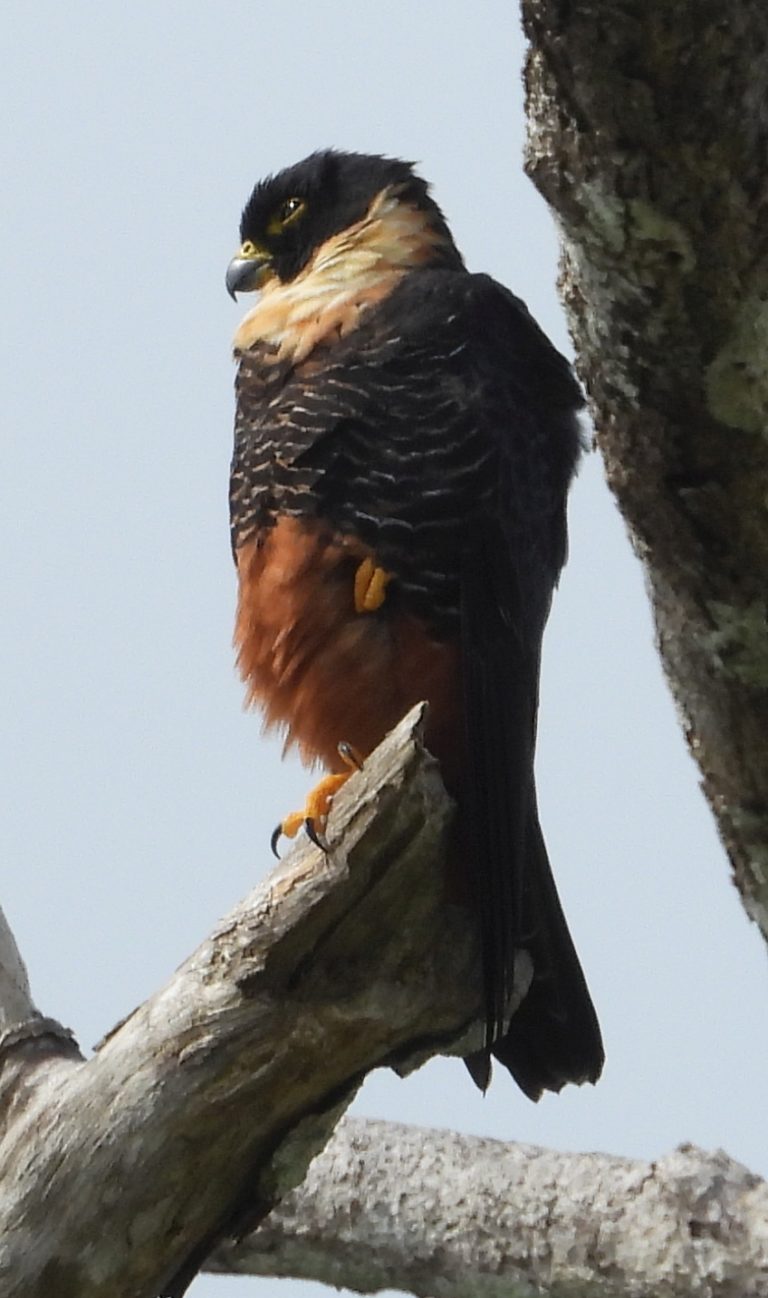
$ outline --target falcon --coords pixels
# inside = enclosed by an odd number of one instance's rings
[[[291,835],[305,822],[316,836],[351,762],[363,760],[415,703],[429,700],[425,739],[458,806],[457,835],[464,876],[479,918],[485,995],[485,1046],[466,1061],[476,1082],[486,1088],[493,1054],[532,1100],[569,1082],[596,1081],[604,1056],[597,1019],[556,892],[537,812],[534,764],[541,642],[554,588],[566,556],[566,496],[580,451],[580,390],[568,365],[515,296],[487,275],[468,272],[440,209],[410,162],[328,149],[256,184],[242,214],[239,250],[226,271],[229,294],[257,291],[259,297],[235,333],[237,407],[230,493],[232,542],[239,582],[235,643],[249,702],[261,707],[267,727],[279,727],[307,763],[321,763],[328,772],[302,811],[282,823]],[[522,1002],[510,1018],[516,958],[526,952],[532,979]]]

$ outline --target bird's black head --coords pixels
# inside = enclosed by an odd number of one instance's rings
[[[398,159],[329,150],[318,152],[256,185],[243,211],[240,227],[241,247],[227,273],[227,286],[231,293],[260,287],[272,274],[285,284],[295,278],[325,241],[361,221],[378,195],[385,190],[396,194],[398,202],[423,213],[442,250],[439,258],[444,264],[463,265],[439,208],[429,194],[428,184],[414,173],[412,164]]]

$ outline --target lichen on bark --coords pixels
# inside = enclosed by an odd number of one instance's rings
[[[528,171],[556,213],[562,236],[561,290],[608,477],[646,571],[664,668],[747,909],[768,937],[768,666],[768,361],[768,190],[765,165],[768,146],[768,11],[756,3],[732,6],[709,0],[690,5],[605,0],[572,6],[559,0],[523,0],[524,19],[531,46],[526,73],[529,120]]]

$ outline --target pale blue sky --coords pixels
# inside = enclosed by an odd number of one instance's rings
[[[510,0],[246,3],[6,0],[2,17],[2,276],[4,309],[1,534],[3,805],[0,817],[0,895],[28,963],[37,1003],[72,1027],[86,1047],[158,985],[267,867],[269,832],[281,813],[299,803],[310,777],[261,738],[258,718],[243,714],[230,646],[234,591],[225,509],[232,415],[230,337],[241,314],[224,293],[223,272],[237,241],[238,214],[255,179],[324,145],[388,152],[419,160],[473,269],[488,270],[523,296],[558,345],[569,345],[555,295],[556,243],[548,214],[522,173],[521,39]],[[760,1115],[768,1083],[765,953],[739,905],[655,658],[642,580],[595,458],[589,458],[573,493],[571,558],[553,612],[544,661],[539,777],[542,818],[563,899],[603,1023],[609,1061],[601,1084],[531,1105],[503,1075],[482,1100],[459,1063],[439,1061],[404,1083],[384,1072],[368,1081],[356,1111],[548,1145],[654,1157],[683,1140],[718,1146],[768,1175],[768,1137]],[[314,1298],[324,1290],[287,1281],[199,1278],[192,1298]]]

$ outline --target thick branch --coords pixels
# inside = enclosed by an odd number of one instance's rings
[[[0,1033],[30,1020],[36,1016],[37,1012],[31,997],[27,972],[14,938],[4,914],[0,908]]]
[[[570,1154],[387,1123],[346,1119],[312,1165],[303,1186],[289,1195],[260,1228],[241,1243],[219,1249],[207,1269],[225,1272],[314,1279],[368,1293],[391,1287],[428,1298],[501,1298],[514,1292],[564,1298],[638,1298],[653,1294],[672,1298],[763,1298],[768,1291],[768,1185],[720,1152],[711,1156],[689,1145],[653,1164],[596,1154]]]
[[[768,936],[768,486],[768,309],[768,231],[765,162],[768,151],[768,10],[757,2],[728,6],[716,0],[688,4],[607,0],[569,6],[558,0],[524,0],[523,10],[532,48],[527,67],[530,173],[559,216],[563,235],[562,289],[610,480],[648,573],[663,661],[747,908]]]
[[[481,1002],[473,929],[466,912],[443,899],[443,852],[450,807],[434,762],[417,741],[418,714],[411,714],[339,797],[328,857],[309,846],[295,854],[233,911],[163,989],[117,1028],[87,1064],[55,1025],[41,1037],[16,956],[6,940],[6,973],[0,980],[4,1012],[23,1019],[0,1057],[0,1290],[5,1298],[153,1298],[158,1293],[181,1292],[214,1243],[227,1232],[255,1223],[304,1173],[311,1155],[322,1146],[366,1071],[382,1063],[401,1062],[451,1041],[472,1019]]]

